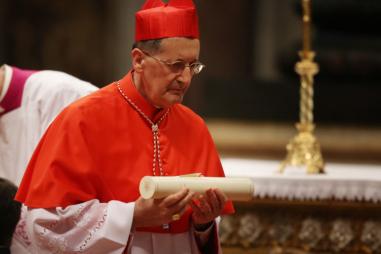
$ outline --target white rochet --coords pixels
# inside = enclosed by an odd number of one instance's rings
[[[184,188],[187,188],[191,191],[202,194],[207,190],[211,188],[219,188],[230,200],[239,201],[246,201],[251,200],[254,194],[254,186],[253,182],[250,178],[236,177],[194,177],[172,176],[146,176],[141,179],[139,188],[141,196],[146,199],[151,199],[149,198],[157,199],[162,198],[179,191]]]

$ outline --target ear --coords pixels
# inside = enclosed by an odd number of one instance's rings
[[[141,73],[144,67],[144,54],[140,49],[136,48],[135,48],[131,51],[132,65],[132,66],[135,72],[140,73]]]

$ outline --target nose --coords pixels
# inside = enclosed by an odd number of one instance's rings
[[[189,85],[193,76],[191,72],[191,70],[189,66],[186,66],[179,75],[177,79],[178,81],[183,83],[187,85]]]

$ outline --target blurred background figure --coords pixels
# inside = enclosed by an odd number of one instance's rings
[[[4,185],[4,192],[1,188],[0,197],[1,202],[6,202],[7,206],[0,205],[1,220],[7,223],[6,227],[1,226],[1,237],[7,237],[12,234],[15,229],[16,224],[6,219],[13,215],[16,220],[16,211],[10,210],[19,207],[17,218],[20,217],[19,211],[21,206],[17,203],[12,203],[13,195],[17,190],[16,186],[20,183],[29,160],[38,142],[51,122],[62,109],[75,100],[98,89],[89,83],[62,72],[45,70],[41,71],[31,71],[5,65],[0,67],[0,177],[4,178],[9,180],[2,180],[1,184]],[[12,249],[14,253],[28,253],[24,248],[28,246],[29,240],[23,229],[25,225],[22,212],[20,222],[12,243]],[[10,190],[14,190],[11,194]],[[10,242],[5,246],[9,246]]]
[[[87,82],[85,82],[65,73],[56,71],[33,71],[25,70],[14,67],[3,65],[0,70],[0,176],[9,180],[18,185],[22,178],[25,169],[35,147],[43,134],[50,123],[60,111],[70,103],[83,96],[97,89],[96,87]]]

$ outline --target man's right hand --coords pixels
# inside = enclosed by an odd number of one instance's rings
[[[133,220],[133,225],[136,227],[147,227],[156,226],[168,223],[172,220],[172,216],[176,214],[182,215],[185,211],[188,205],[191,201],[195,193],[189,191],[188,189],[184,189],[178,192],[161,199],[145,199],[141,197],[135,201],[135,206]]]

